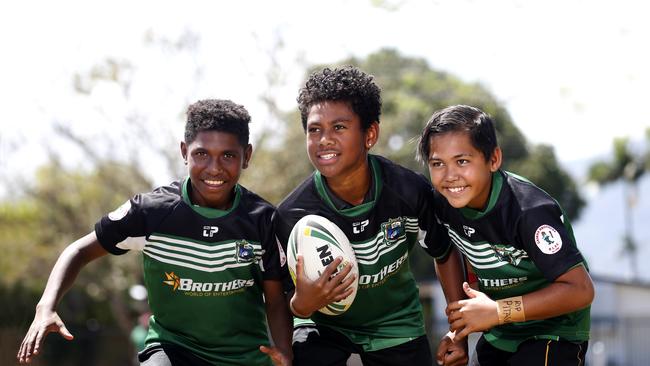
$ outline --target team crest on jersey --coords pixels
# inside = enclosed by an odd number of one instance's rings
[[[255,255],[253,246],[245,240],[241,240],[236,242],[236,251],[235,258],[238,263],[247,262],[251,262],[255,260]]]
[[[173,291],[176,291],[180,284],[180,278],[173,272],[169,273],[165,272],[165,278],[167,279],[162,282],[173,287]]]
[[[522,259],[529,257],[526,252],[520,249],[517,249],[511,246],[498,245],[494,245],[493,248],[497,257],[500,261],[505,261],[515,266],[519,265]]]
[[[116,209],[108,214],[108,218],[112,221],[118,221],[125,217],[129,211],[131,207],[131,202],[132,201],[128,200],[126,202]]]
[[[389,219],[389,221],[384,223],[381,225],[385,241],[387,245],[391,245],[398,241],[401,238],[405,237],[406,234],[405,229],[405,219],[400,217],[395,219]]]
[[[557,253],[561,249],[562,245],[562,241],[561,237],[559,233],[556,229],[551,226],[547,225],[542,225],[538,227],[535,233],[535,242],[538,247],[543,253],[548,254],[552,254]]]

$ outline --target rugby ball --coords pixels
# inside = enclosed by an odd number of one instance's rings
[[[314,215],[307,215],[300,219],[294,226],[289,237],[287,258],[289,271],[295,285],[296,279],[296,266],[298,254],[303,257],[304,271],[306,277],[313,281],[317,280],[333,260],[341,255],[343,259],[333,276],[337,274],[349,263],[353,267],[348,276],[355,275],[356,280],[352,284],[353,291],[351,295],[340,301],[331,303],[318,310],[326,315],[339,315],[345,312],[352,305],[358,289],[358,267],[354,251],[348,239],[338,226],[322,216]]]

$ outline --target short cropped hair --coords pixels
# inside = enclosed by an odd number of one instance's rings
[[[244,107],[229,100],[209,99],[197,101],[189,106],[187,112],[187,118],[184,135],[185,143],[189,144],[194,141],[199,132],[208,131],[216,131],[230,133],[236,135],[239,141],[242,146],[247,146],[249,141],[249,123],[251,119],[249,114]]]
[[[490,159],[495,149],[498,145],[494,123],[491,117],[486,113],[475,107],[464,105],[454,105],[435,112],[425,126],[421,135],[418,148],[419,158],[423,163],[427,163],[430,150],[430,139],[435,135],[451,132],[467,132],[474,147],[482,153],[486,161]]]
[[[338,101],[348,103],[352,110],[360,117],[362,130],[367,130],[374,121],[378,122],[381,111],[381,88],[374,82],[374,77],[353,66],[347,66],[333,69],[327,68],[315,72],[310,75],[303,88],[301,88],[297,100],[300,110],[303,129],[305,129],[310,108],[315,104],[328,101]]]

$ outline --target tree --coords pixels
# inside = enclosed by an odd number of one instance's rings
[[[633,151],[629,138],[616,138],[613,142],[613,158],[607,161],[603,160],[596,162],[590,166],[588,174],[589,180],[595,182],[600,185],[607,185],[613,183],[622,181],[625,187],[623,193],[624,197],[623,201],[624,205],[624,231],[622,239],[622,243],[621,254],[629,258],[633,276],[638,279],[639,273],[637,258],[638,244],[634,237],[634,225],[632,212],[638,200],[638,185],[639,181],[650,169],[650,127],[646,131],[646,151],[637,153]]]

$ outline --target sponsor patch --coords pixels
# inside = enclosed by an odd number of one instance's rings
[[[129,211],[131,207],[131,202],[132,201],[128,200],[126,202],[116,209],[108,214],[108,218],[112,221],[118,221],[125,217],[126,215]]]
[[[542,225],[535,231],[535,242],[538,247],[543,253],[548,254],[555,254],[561,249],[562,245],[562,240],[560,234],[552,226],[546,225]]]

